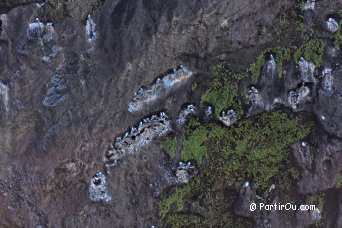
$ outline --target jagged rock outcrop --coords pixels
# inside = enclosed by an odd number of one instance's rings
[[[249,182],[248,181],[244,183],[240,190],[239,197],[234,207],[234,212],[238,215],[244,216],[247,217],[251,217],[253,212],[252,211],[250,207],[251,204],[255,202],[255,192],[253,192],[251,186]]]
[[[178,166],[176,170],[176,175],[178,184],[179,183],[184,184],[188,183],[193,176],[197,173],[196,170],[195,166],[191,165],[191,162],[183,163],[184,162],[179,162]]]
[[[333,18],[329,18],[326,23],[327,28],[330,32],[334,33],[335,32],[339,29],[339,25]]]
[[[2,107],[6,112],[9,111],[9,103],[8,90],[8,86],[5,84],[1,82],[0,83],[0,94],[2,97]]]
[[[262,105],[263,107],[262,98],[259,94],[259,92],[253,85],[248,91],[247,97],[250,103],[254,106],[259,107],[257,106],[262,107]]]
[[[301,205],[297,205],[293,203],[287,202],[280,202],[277,196],[270,199],[263,199],[256,195],[255,190],[253,190],[252,186],[249,182],[245,182],[240,190],[239,197],[235,204],[234,209],[235,213],[239,215],[253,219],[255,222],[255,227],[272,227],[295,226],[304,226],[313,225],[321,219],[321,213],[318,208],[312,208],[310,211],[305,208],[301,209]],[[291,216],[291,213],[295,218],[290,220],[286,218]],[[273,185],[272,185],[269,192],[272,190]]]
[[[93,20],[91,16],[92,15],[88,15],[87,17],[86,24],[86,37],[88,42],[91,43],[95,42],[97,37],[96,34],[96,25]]]
[[[306,173],[311,171],[312,169],[313,157],[313,153],[310,149],[311,146],[305,141],[301,141],[303,142],[299,142],[293,145],[294,157],[300,168],[302,172]]]
[[[219,119],[224,125],[228,127],[234,124],[237,120],[237,115],[235,111],[232,109],[230,109],[226,111],[222,111],[220,116]]]
[[[323,77],[321,85],[318,92],[317,100],[314,105],[313,110],[317,118],[317,119],[328,133],[335,135],[340,138],[342,138],[342,125],[341,121],[342,115],[342,109],[341,96],[342,92],[341,88],[342,82],[341,78],[342,74],[342,68],[339,67],[331,71],[327,70],[323,71]]]
[[[250,88],[247,96],[251,104],[248,115],[251,115],[266,111],[272,110],[280,104],[290,107],[295,112],[306,110],[314,111],[317,117],[324,127],[325,126],[328,132],[333,132],[340,138],[339,128],[337,118],[341,118],[340,108],[332,108],[332,101],[337,107],[341,107],[341,102],[337,101],[340,91],[338,86],[341,82],[335,75],[339,75],[341,71],[340,68],[333,70],[331,68],[325,67],[321,73],[321,77],[315,73],[315,65],[301,57],[298,63],[298,77],[295,75],[284,75],[282,90],[280,90],[279,79],[277,79],[275,70],[270,70],[275,67],[271,60],[267,61],[265,65],[260,80],[259,84]],[[322,107],[320,111],[318,111],[318,106]],[[322,104],[323,100],[329,103]],[[329,127],[333,129],[328,130]],[[328,106],[323,108],[324,105]],[[331,117],[327,118],[326,115]]]
[[[117,164],[118,160],[128,155],[132,155],[140,150],[145,146],[153,142],[156,138],[160,138],[166,135],[172,131],[171,125],[171,121],[167,115],[162,111],[159,116],[153,115],[144,119],[139,123],[138,127],[132,127],[130,132],[126,132],[122,137],[117,137],[112,145],[110,145],[105,155],[107,160],[106,165],[113,166]]]
[[[110,201],[111,199],[111,197],[108,191],[107,181],[106,180],[106,176],[100,172],[99,172],[95,174],[91,180],[90,186],[89,189],[90,199],[94,201]]]
[[[288,96],[288,103],[292,109],[294,111],[298,111],[302,110],[302,108],[301,106],[307,102],[311,102],[310,89],[307,85],[306,87],[304,82],[299,87],[294,90],[289,91]]]
[[[317,79],[315,78],[314,74],[316,67],[311,61],[308,61],[306,60],[302,57],[301,56],[298,62],[298,65],[300,73],[300,78],[302,82],[307,83],[309,82],[312,83],[316,84],[317,83]]]
[[[314,0],[306,0],[305,5],[304,3],[304,8],[302,9],[307,10],[314,10],[315,8],[316,1]]]
[[[133,112],[140,111],[149,106],[158,100],[164,99],[172,92],[180,86],[185,84],[189,80],[193,74],[193,72],[189,70],[185,67],[181,65],[178,69],[174,69],[172,73],[165,76],[161,78],[157,78],[154,84],[148,86],[142,87],[134,93],[132,100],[128,103],[128,111]]]
[[[212,107],[210,106],[208,106],[205,111],[205,115],[207,116],[211,116],[213,114]]]
[[[319,148],[314,148],[310,145],[306,143],[299,143],[294,145],[293,148],[294,157],[295,157],[298,165],[302,170],[301,174],[301,178],[298,184],[299,191],[303,194],[312,194],[329,189],[334,188],[336,184],[337,178],[339,174],[342,170],[342,156],[340,152],[342,147],[340,140],[331,139],[326,135],[321,135],[316,139],[314,141]]]
[[[192,104],[188,104],[190,105],[186,105],[186,107],[180,111],[180,112],[176,121],[177,126],[180,127],[184,126],[185,122],[186,124],[187,119],[189,116],[190,115],[195,115],[197,111],[196,107]]]
[[[249,110],[249,115],[271,110],[281,104],[290,108],[295,112],[305,110],[314,113],[317,120],[328,134],[328,135],[318,130],[320,139],[313,138],[311,143],[314,143],[319,148],[313,149],[311,144],[307,142],[299,142],[293,146],[294,156],[302,172],[302,177],[298,184],[299,191],[305,194],[311,194],[326,190],[334,187],[336,182],[337,177],[341,171],[340,152],[342,148],[341,137],[341,128],[339,119],[342,119],[342,103],[340,99],[340,91],[341,77],[336,76],[341,74],[340,66],[333,70],[328,67],[324,67],[321,73],[317,74],[315,65],[311,62],[307,61],[301,57],[298,62],[299,75],[284,75],[282,90],[279,91],[280,86],[275,86],[278,80],[275,76],[274,66],[271,56],[271,60],[266,61],[259,84],[249,90],[248,95],[251,106]],[[332,138],[336,137],[339,139],[329,139],[329,134]],[[297,85],[294,89],[290,89],[293,85]],[[276,100],[273,96],[277,96]]]

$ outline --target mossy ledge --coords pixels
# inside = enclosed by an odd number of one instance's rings
[[[215,115],[218,116],[221,111],[226,108],[230,107],[236,110],[239,116],[243,115],[239,99],[238,98],[238,86],[241,79],[248,75],[241,73],[234,73],[229,70],[225,67],[224,63],[220,63],[214,66],[214,77],[215,77],[211,86],[201,97],[201,104],[210,104],[214,106],[215,110]]]
[[[264,196],[271,184],[275,183],[282,191],[288,191],[299,177],[299,171],[291,164],[288,146],[308,136],[313,130],[313,123],[304,121],[299,117],[278,110],[240,121],[236,126],[228,128],[215,124],[199,125],[190,124],[188,130],[188,138],[184,141],[182,153],[192,154],[195,158],[199,156],[206,157],[206,163],[199,175],[194,178],[189,184],[176,188],[161,198],[160,205],[160,216],[168,224],[173,224],[172,227],[182,227],[193,224],[210,225],[219,226],[225,224],[233,226],[238,225],[232,215],[231,208],[237,196],[238,191],[244,180],[250,181],[258,194]],[[214,196],[221,191],[227,192],[227,197],[217,201]],[[189,201],[197,205],[196,213],[190,214]],[[202,140],[191,140],[191,146],[184,147],[188,143],[189,138],[198,138]],[[176,216],[178,223],[172,223]],[[188,219],[195,215],[194,220]],[[203,198],[206,198],[206,203],[203,203]],[[245,220],[247,227],[249,222]]]
[[[342,28],[341,30],[342,26],[342,11],[341,9],[338,13],[340,18],[339,23],[339,25],[340,29],[339,29],[333,34],[332,39],[333,44],[335,48],[340,48],[342,45]]]
[[[241,79],[246,77],[250,77],[253,84],[257,83],[263,67],[267,58],[269,58],[270,54],[274,55],[277,68],[277,74],[280,79],[283,73],[283,64],[291,61],[292,56],[297,64],[300,57],[304,57],[308,61],[312,61],[317,67],[321,67],[324,49],[324,41],[321,39],[309,39],[304,44],[299,47],[295,46],[285,47],[278,47],[268,48],[263,51],[249,67],[246,72],[239,73],[235,73],[227,69],[224,63],[220,63],[214,66],[213,71],[214,79],[209,89],[201,96],[201,104],[209,104],[214,106],[215,110],[215,114],[218,118],[220,112],[224,109],[229,108],[235,109],[239,117],[243,116],[242,102],[239,98],[238,90]]]
[[[169,156],[171,160],[175,159],[176,153],[176,148],[175,150],[176,142],[176,138],[170,136],[170,137],[167,138],[162,142],[161,146]]]
[[[324,50],[324,41],[321,39],[310,39],[303,44],[299,47],[295,46],[285,47],[280,47],[268,48],[261,53],[256,59],[255,62],[250,65],[248,72],[252,79],[252,83],[257,83],[261,70],[265,62],[267,55],[274,54],[277,67],[277,74],[280,79],[283,73],[283,63],[291,61],[291,56],[293,55],[295,61],[297,64],[300,57],[304,57],[306,60],[311,61],[318,67],[320,67],[322,63],[323,54]]]
[[[292,61],[298,62],[300,56],[320,67],[322,63],[324,44],[324,40],[311,38],[300,46],[280,47],[267,48],[260,54],[246,72],[235,73],[226,68],[225,63],[220,63],[214,66],[214,78],[210,88],[201,96],[201,104],[209,104],[213,106],[217,117],[223,109],[232,108],[236,110],[240,121],[236,124],[228,128],[216,123],[202,124],[193,118],[187,123],[185,138],[182,143],[181,160],[194,160],[200,168],[200,173],[187,184],[180,187],[172,188],[162,196],[159,207],[159,214],[167,226],[174,227],[205,226],[252,227],[251,220],[233,215],[232,208],[237,198],[239,189],[244,181],[249,181],[258,195],[267,198],[268,190],[271,184],[275,184],[281,202],[296,202],[300,201],[295,192],[295,185],[299,178],[299,172],[291,160],[290,145],[305,138],[315,130],[313,122],[304,122],[299,114],[295,115],[281,110],[266,113],[246,119],[240,118],[244,115],[242,106],[246,103],[242,97],[247,88],[239,88],[242,79],[249,77],[253,85],[257,83],[263,66],[271,53],[275,57],[278,77],[282,77],[283,69],[283,64]],[[162,147],[168,150],[171,158],[174,151],[174,145],[169,149],[175,139],[169,138]],[[224,197],[216,195],[224,192]]]

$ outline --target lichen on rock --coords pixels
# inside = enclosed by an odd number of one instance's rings
[[[221,117],[220,115],[219,119],[224,125],[228,127],[234,124],[237,120],[237,116],[236,112],[232,109],[230,109],[226,111],[222,111],[221,113]]]
[[[304,85],[306,84],[302,83],[296,90],[293,90],[289,91],[288,96],[288,102],[293,111],[300,111],[302,105],[311,100],[310,93],[310,88]]]
[[[324,92],[331,93],[333,89],[333,80],[332,69],[330,68],[324,68],[322,72],[322,77],[323,77],[322,81],[321,88]]]
[[[122,137],[117,137],[113,145],[110,145],[105,155],[106,159],[106,165],[111,166],[116,165],[119,160],[126,156],[135,154],[137,152],[157,138],[165,136],[172,131],[171,125],[171,121],[167,115],[162,111],[159,116],[155,115],[146,118],[141,121],[137,127],[132,127],[130,132],[126,132]]]
[[[52,23],[49,23],[51,22],[45,24],[41,22],[39,18],[36,18],[35,21],[32,22],[28,24],[27,33],[27,35],[28,39],[33,40],[41,40],[44,44],[48,43],[52,41],[56,38],[57,35],[55,31]]]
[[[112,198],[109,193],[108,190],[108,184],[106,178],[106,176],[101,172],[99,172],[95,174],[91,180],[89,188],[89,195],[91,200],[94,201],[102,201],[107,202],[111,200]]]
[[[92,15],[88,15],[87,17],[86,24],[86,35],[87,41],[91,43],[95,42],[96,38],[97,38],[96,25],[91,16]]]
[[[261,96],[260,95],[258,90],[253,86],[248,90],[248,92],[247,97],[249,101],[250,101],[252,105],[262,106],[263,105]]]
[[[146,106],[153,103],[162,98],[166,96],[175,89],[187,82],[187,80],[191,78],[194,73],[186,67],[181,65],[178,69],[174,69],[173,73],[165,75],[164,77],[158,79],[152,84],[144,87],[144,86],[137,90],[128,105],[128,112],[134,112],[142,110]]]
[[[327,28],[330,32],[334,33],[335,32],[339,29],[339,24],[334,20],[336,19],[330,18],[329,18],[326,23]]]
[[[316,84],[317,82],[317,81],[314,76],[314,72],[316,68],[316,67],[312,62],[308,61],[307,61],[302,57],[301,57],[298,63],[300,72],[300,74],[302,82],[312,82]]]
[[[192,125],[189,135],[198,135],[204,132],[205,137],[204,142],[200,140],[193,141],[193,149],[203,145],[206,148],[205,165],[202,171],[185,185],[178,187],[169,195],[164,196],[160,204],[160,214],[167,224],[172,221],[173,215],[190,214],[198,214],[202,216],[201,224],[216,225],[225,220],[227,216],[232,217],[231,212],[228,213],[224,208],[231,205],[237,200],[236,189],[240,189],[241,183],[248,178],[250,184],[244,186],[243,189],[249,189],[249,197],[254,197],[256,193],[251,190],[252,185],[260,194],[268,194],[270,185],[275,183],[275,178],[280,189],[287,189],[298,176],[294,178],[296,172],[294,167],[282,166],[283,162],[289,163],[289,155],[286,151],[286,148],[300,139],[308,135],[312,130],[309,124],[301,124],[297,118],[292,119],[286,114],[278,111],[257,116],[253,121],[249,119],[241,121],[235,126],[228,128],[223,128],[216,125],[201,125],[194,129]],[[222,198],[210,198],[216,195],[222,188],[231,194],[229,202],[219,200]],[[216,203],[210,204],[202,204],[201,197],[208,197]],[[189,204],[190,201],[201,205],[195,208],[188,205],[194,205],[195,203]],[[244,208],[248,208],[250,201],[246,201]],[[224,207],[215,207],[222,203],[226,206]],[[235,224],[230,219],[230,222],[225,224]],[[244,209],[240,209],[241,213],[244,215]],[[217,217],[212,215],[216,213]],[[286,170],[281,171],[284,167]],[[204,211],[208,211],[209,215]],[[259,219],[256,215],[255,219]]]
[[[184,184],[188,183],[192,177],[196,174],[195,170],[195,166],[191,165],[191,162],[185,162],[187,163],[179,162],[178,166],[176,170],[176,174],[177,180],[179,183]]]
[[[314,10],[315,8],[316,1],[314,0],[306,0],[306,1],[303,8],[305,10]]]
[[[0,82],[0,94],[2,98],[2,103],[4,108],[6,112],[9,111],[9,89],[7,85],[1,81]]]
[[[53,107],[66,100],[67,96],[63,92],[66,88],[65,82],[66,84],[66,79],[61,75],[55,74],[51,79],[51,81],[52,87],[49,88],[47,92],[47,96],[43,99],[42,104],[47,107]]]
[[[176,123],[178,127],[182,127],[186,122],[189,116],[192,115],[196,114],[196,107],[192,104],[188,104],[185,108],[181,110],[176,121]]]

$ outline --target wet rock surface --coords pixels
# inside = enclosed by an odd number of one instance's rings
[[[183,125],[193,110],[179,108],[193,98],[189,79],[168,93],[154,94],[158,97],[148,105],[141,105],[142,113],[129,112],[127,108],[137,88],[148,85],[159,75],[164,75],[167,70],[185,64],[203,90],[210,79],[211,65],[222,59],[229,62],[233,70],[245,70],[263,48],[277,41],[273,35],[260,36],[260,26],[270,28],[276,17],[293,4],[286,1],[194,1],[143,1],[127,0],[86,1],[78,0],[61,1],[57,5],[31,0],[0,1],[0,4],[0,182],[1,227],[73,227],[77,226],[92,227],[146,227],[163,225],[157,211],[158,198],[163,190],[176,183],[187,183],[193,173],[193,167],[182,166],[174,173],[157,141],[168,134],[180,118]],[[338,175],[342,169],[342,117],[341,86],[342,82],[341,49],[330,51],[326,49],[322,68],[302,58],[295,63],[284,66],[285,72],[282,78],[277,77],[277,56],[267,56],[259,82],[249,89],[248,97],[251,102],[248,115],[253,116],[282,105],[295,112],[304,111],[314,114],[319,130],[308,143],[299,142],[291,148],[302,175],[297,187],[303,195],[336,188]],[[307,0],[304,6],[308,19],[322,21],[320,26],[330,34],[340,29],[328,14],[342,5],[338,2],[321,3]],[[248,186],[241,190],[237,214],[252,218],[246,210],[248,204],[256,196]],[[259,226],[275,226],[286,220],[276,213],[257,217],[256,221]],[[290,225],[311,225],[314,220],[311,215],[299,215]],[[335,217],[328,218],[327,223],[339,226],[342,222],[340,212]],[[170,120],[159,115],[155,117],[149,115],[164,109]],[[235,117],[230,115],[228,120],[221,120],[228,126],[235,122]],[[341,212],[341,201],[330,206]],[[109,168],[110,175],[104,165],[108,162],[117,164]],[[138,122],[145,116],[149,116],[148,123],[142,122],[143,126]],[[212,118],[212,110],[203,108],[208,117]],[[315,156],[311,155],[313,143],[317,146]],[[113,143],[113,137],[124,137],[118,141]],[[341,191],[337,188],[336,193],[341,200]],[[271,217],[272,223],[261,223]],[[121,134],[129,129],[129,135]],[[123,156],[124,151],[132,156]],[[163,124],[161,132],[158,124]]]

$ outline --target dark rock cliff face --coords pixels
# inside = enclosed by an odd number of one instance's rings
[[[99,171],[103,172],[104,154],[114,137],[121,134],[149,114],[164,110],[173,117],[178,113],[182,104],[189,101],[190,82],[184,85],[162,101],[137,113],[128,113],[127,106],[134,92],[143,85],[147,85],[158,76],[183,63],[196,72],[195,80],[204,87],[209,80],[212,64],[222,60],[229,62],[234,70],[245,70],[263,48],[277,41],[275,35],[260,36],[260,26],[272,28],[272,24],[281,13],[294,5],[292,1],[254,0],[213,1],[199,0],[185,1],[137,0],[69,1],[62,6],[35,1],[18,1],[0,1],[0,4],[0,130],[0,205],[1,227],[34,227],[39,225],[51,227],[124,227],[161,225],[158,213],[156,196],[168,185],[165,175],[167,171],[167,159],[157,143],[151,144],[142,149],[140,153],[126,158],[110,171],[107,179],[111,200],[107,202],[92,202],[89,196],[89,184],[94,174]],[[327,121],[321,122],[324,136],[318,149],[325,152],[313,162],[315,173],[304,171],[299,187],[304,194],[330,189],[334,184],[322,170],[329,169],[335,176],[341,169],[341,91],[330,96],[319,92],[317,102],[306,110],[326,115]],[[336,1],[317,7],[317,17],[323,17],[342,5]],[[335,83],[336,88],[341,86],[341,68],[336,68],[333,72],[335,78],[339,78]],[[297,157],[299,167],[311,166],[311,162]],[[293,149],[302,152],[299,145]],[[68,12],[64,15],[58,14],[64,10]],[[336,191],[340,198],[342,192]],[[318,162],[322,161],[323,169]]]

